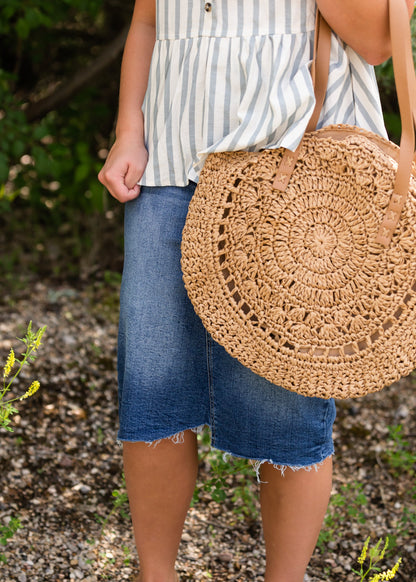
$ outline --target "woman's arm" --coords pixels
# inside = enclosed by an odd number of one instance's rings
[[[116,140],[98,177],[114,197],[123,202],[135,198],[139,193],[140,189],[137,182],[142,176],[147,163],[147,153],[144,143],[142,105],[147,86],[149,70],[155,39],[155,0],[136,0],[131,24],[124,50],[121,71],[119,99],[119,108],[116,129]]]
[[[391,52],[388,17],[388,0],[317,0],[318,7],[330,26],[342,39],[362,56],[371,64],[375,65],[383,62],[390,56]],[[406,2],[410,17],[413,12],[414,0],[396,0]]]

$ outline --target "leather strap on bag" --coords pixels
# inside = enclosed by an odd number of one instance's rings
[[[306,129],[306,133],[315,130],[318,122],[325,98],[327,88],[329,72],[331,44],[331,29],[323,17],[319,10],[317,10],[314,45],[314,51],[311,72],[312,79],[314,87],[315,101],[315,106],[313,112]]]
[[[393,59],[393,66],[402,126],[402,132],[400,144],[400,155],[393,193],[375,241],[387,247],[399,220],[406,199],[415,152],[416,102],[416,81],[412,53],[410,29],[406,2],[402,0],[389,0],[389,20]],[[315,130],[322,109],[327,87],[329,67],[331,42],[331,29],[317,9],[314,54],[311,71],[314,87],[316,104],[305,133]],[[296,164],[302,143],[294,152],[286,150],[279,165],[273,185],[275,189],[282,191],[286,189]]]
[[[313,131],[316,127],[325,98],[328,80],[330,59],[331,39],[331,30],[318,9],[317,12],[315,28],[314,49],[311,72],[315,96],[315,106],[305,132]],[[295,152],[287,149],[284,154],[279,165],[273,184],[273,188],[282,191],[286,190],[297,161],[302,143],[302,139]]]
[[[416,82],[412,52],[411,36],[406,3],[402,0],[389,0],[390,33],[392,46],[393,66],[402,127],[402,131],[400,143],[400,154],[394,187],[394,192],[391,198],[375,241],[387,247],[391,240],[394,231],[399,221],[401,212],[404,206],[408,192],[410,178],[415,149],[416,101]]]

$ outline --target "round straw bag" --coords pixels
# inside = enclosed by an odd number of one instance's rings
[[[296,153],[281,149],[256,152],[231,152],[210,154],[190,205],[182,240],[182,266],[185,285],[197,313],[212,337],[243,364],[275,384],[307,396],[349,398],[380,390],[416,368],[416,167],[413,162],[416,83],[410,53],[410,36],[403,32],[403,21],[408,28],[407,12],[401,11],[401,3],[390,0],[390,12],[396,85],[398,90],[403,128],[401,148],[369,132],[347,126],[335,126],[306,133]],[[319,28],[319,44],[331,43],[326,24],[321,18]],[[316,87],[320,74],[316,63]],[[405,60],[403,39],[407,39]],[[324,97],[317,95],[317,102],[322,102]]]

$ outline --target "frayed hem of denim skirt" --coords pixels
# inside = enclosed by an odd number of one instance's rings
[[[223,459],[225,462],[231,458],[240,458],[249,460],[256,475],[257,483],[267,483],[261,480],[260,475],[261,466],[266,463],[271,464],[273,468],[279,471],[283,478],[288,468],[294,472],[302,470],[309,472],[313,471],[317,472],[326,460],[334,456],[334,449],[323,455],[320,460],[310,464],[302,465],[297,465],[283,464],[272,459],[261,459],[249,457],[219,448],[210,444],[210,450],[214,449],[223,452]],[[209,425],[203,425],[195,427],[190,427],[177,432],[173,434],[150,441],[142,440],[132,440],[121,438],[117,438],[118,445],[122,446],[124,442],[142,442],[155,449],[163,440],[169,440],[174,444],[179,445],[184,443],[184,434],[188,429],[196,434],[201,434],[206,427],[210,431]]]

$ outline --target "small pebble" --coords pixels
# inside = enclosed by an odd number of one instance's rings
[[[218,555],[218,559],[222,562],[230,562],[233,560],[233,556],[231,553],[227,552],[223,552]]]
[[[88,494],[90,491],[91,493],[91,487],[87,485],[80,483],[72,487],[72,490],[77,491],[78,491],[83,494]]]

